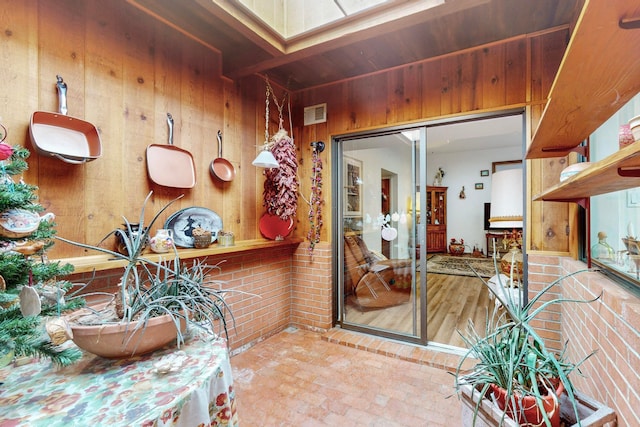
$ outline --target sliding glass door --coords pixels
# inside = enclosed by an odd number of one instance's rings
[[[339,140],[340,154],[339,160],[341,172],[339,188],[342,194],[339,216],[341,227],[340,245],[342,264],[341,321],[353,328],[363,328],[375,330],[380,335],[401,336],[405,339],[419,341],[424,327],[420,321],[424,312],[420,299],[421,291],[420,264],[423,236],[420,227],[418,172],[420,168],[420,130],[407,130]]]
[[[458,330],[463,330],[470,319],[481,329],[492,303],[486,288],[469,266],[470,261],[485,280],[495,274],[488,244],[495,231],[486,226],[486,209],[490,202],[493,166],[521,162],[524,148],[522,110],[497,116],[482,115],[406,128],[387,129],[382,132],[340,137],[334,140],[334,164],[338,167],[334,190],[337,197],[335,248],[338,255],[338,321],[345,328],[416,343],[455,348],[463,346]],[[449,245],[454,240],[459,243],[457,252]]]

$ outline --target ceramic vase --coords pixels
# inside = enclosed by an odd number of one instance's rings
[[[173,234],[172,230],[166,229],[160,229],[156,232],[155,236],[150,239],[150,246],[152,251],[156,253],[165,253],[169,252],[172,248],[174,243]]]

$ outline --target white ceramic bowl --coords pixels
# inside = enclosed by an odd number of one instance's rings
[[[22,209],[10,209],[1,213],[0,214],[0,235],[4,237],[9,237],[16,238],[28,236],[37,230],[41,220],[52,221],[56,216],[52,213],[48,213],[41,217],[36,213]]]
[[[632,133],[636,142],[640,140],[640,115],[629,120],[629,125]]]
[[[580,163],[576,163],[569,166],[562,170],[560,177],[560,182],[565,181],[574,175],[588,168],[592,164],[589,162],[582,162]]]

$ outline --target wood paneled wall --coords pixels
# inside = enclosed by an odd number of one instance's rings
[[[310,142],[316,140],[330,141],[333,136],[354,132],[487,111],[497,111],[508,108],[525,107],[532,127],[536,126],[566,46],[568,29],[560,29],[552,32],[513,39],[371,75],[347,80],[334,84],[297,92],[294,97],[297,115],[293,117],[302,164],[310,163]],[[534,202],[529,208],[531,231],[529,247],[542,250],[568,251],[568,237],[565,233],[568,211],[567,204]],[[567,160],[555,159],[529,161],[529,169],[535,173],[529,176],[529,187],[535,191],[548,186],[548,181],[557,179],[560,171],[557,166]],[[327,123],[304,127],[301,122],[303,107],[327,102]],[[309,192],[309,167],[301,171],[304,192]],[[327,239],[330,226],[329,209],[325,209],[326,214],[323,240]],[[299,214],[299,233],[306,236],[305,218]],[[331,200],[330,188],[327,183],[324,187],[325,200]],[[327,144],[328,149],[322,154],[323,159],[330,159],[331,144]],[[323,176],[330,176],[328,170]]]
[[[122,224],[122,215],[135,222],[142,202],[151,189],[154,193],[147,217],[173,198],[185,194],[161,219],[185,206],[205,206],[221,215],[225,229],[235,232],[237,240],[259,238],[258,220],[262,212],[263,171],[250,165],[264,139],[264,81],[256,76],[233,82],[221,76],[222,56],[146,15],[124,1],[74,0],[28,0],[24,1],[0,0],[0,59],[4,84],[0,96],[0,120],[9,130],[9,143],[31,147],[28,134],[29,117],[36,110],[57,111],[56,74],[61,75],[68,84],[69,115],[94,123],[102,135],[103,157],[84,165],[72,165],[32,153],[24,180],[38,186],[41,205],[57,215],[58,232],[60,236],[96,244],[106,233]],[[565,48],[568,30],[562,29],[555,32],[514,39],[292,94],[293,135],[299,151],[301,190],[295,236],[305,237],[308,230],[308,206],[304,199],[310,196],[311,151],[309,143],[349,132],[505,108],[529,106],[530,122],[535,125]],[[167,111],[175,118],[174,144],[191,152],[196,162],[197,186],[188,190],[165,188],[151,183],[146,175],[145,148],[152,143],[164,144],[168,141]],[[557,224],[566,224],[566,206],[556,208],[540,203],[530,209],[532,227],[531,248],[567,251],[567,238]],[[236,166],[237,179],[227,184],[210,177],[209,164],[217,156],[216,131],[223,130],[224,156]],[[329,242],[331,226],[331,143],[320,157],[324,160],[324,224],[321,240]],[[328,123],[303,127],[302,107],[324,102],[328,105]],[[48,255],[52,258],[83,255],[82,251],[59,242]],[[559,167],[540,160],[531,188],[539,188],[550,167],[554,171]],[[272,108],[270,133],[277,131],[277,112]],[[285,92],[276,86],[279,99]]]
[[[136,223],[142,202],[151,189],[155,192],[147,211],[147,219],[168,201],[182,194],[184,198],[172,206],[157,225],[162,225],[169,214],[187,206],[204,206],[217,212],[223,219],[224,229],[235,232],[238,240],[260,238],[257,226],[262,180],[261,171],[250,165],[261,142],[258,122],[260,115],[256,116],[258,78],[250,79],[248,89],[221,77],[221,55],[195,42],[122,1],[78,0],[32,0],[24,1],[0,0],[0,66],[3,82],[0,94],[0,120],[8,129],[9,143],[23,145],[32,150],[25,181],[38,186],[41,205],[56,214],[58,235],[71,239],[95,244],[112,229],[121,226],[123,216]],[[29,140],[28,127],[31,114],[37,110],[58,111],[58,101],[55,84],[58,73],[68,85],[68,114],[88,121],[99,129],[103,147],[103,157],[84,165],[73,165],[36,154]],[[147,178],[145,152],[147,145],[168,143],[167,112],[175,118],[174,145],[192,153],[196,165],[196,188],[184,190],[158,186]],[[219,129],[223,132],[223,154],[237,169],[237,178],[225,184],[210,177],[209,164],[218,155],[216,134]],[[51,258],[83,255],[82,251],[59,242],[49,253]]]

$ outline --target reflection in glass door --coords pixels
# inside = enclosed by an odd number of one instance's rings
[[[344,328],[449,349],[458,348],[464,345],[456,330],[463,330],[470,319],[481,331],[486,318],[486,310],[493,307],[486,287],[467,267],[471,259],[478,269],[482,263],[482,278],[488,279],[495,275],[493,260],[470,252],[471,246],[465,246],[465,253],[450,254],[451,239],[462,239],[489,254],[485,243],[488,239],[483,214],[490,199],[491,177],[486,167],[496,162],[510,162],[523,156],[524,126],[520,111],[513,111],[500,116],[480,115],[461,120],[442,121],[413,129],[387,130],[383,133],[338,138],[334,157],[340,173],[336,180],[338,237],[336,247],[339,258],[338,320]]]
[[[344,140],[340,142],[341,152],[340,160],[342,169],[340,188],[342,193],[340,213],[342,246],[343,297],[341,307],[341,319],[343,324],[351,327],[376,330],[379,335],[400,336],[411,341],[420,341],[421,331],[424,327],[419,320],[421,311],[420,296],[420,274],[419,263],[421,244],[419,229],[419,188],[416,183],[419,167],[416,163],[419,132],[414,132],[415,138],[398,133],[372,136]]]

